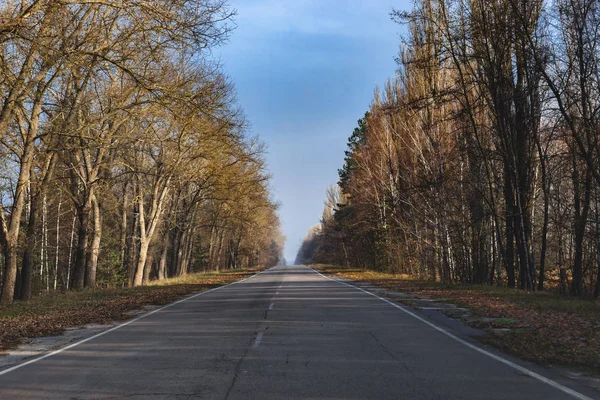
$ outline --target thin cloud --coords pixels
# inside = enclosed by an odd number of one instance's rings
[[[391,2],[359,0],[349,1],[297,0],[248,0],[235,5],[238,11],[238,21],[247,27],[251,26],[253,30],[264,32],[333,35],[354,36],[370,36],[377,32],[376,25],[382,21],[391,10]]]

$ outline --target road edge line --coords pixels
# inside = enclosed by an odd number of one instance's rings
[[[146,313],[142,315],[117,325],[111,328],[76,342],[43,355],[29,360],[0,371],[0,376],[4,375],[26,366],[56,355],[85,343],[126,326],[166,309],[181,303],[211,292],[213,292],[248,280],[273,268],[268,268],[244,279],[214,288],[191,295],[177,301],[168,304],[164,306]]]
[[[441,333],[464,345],[469,348],[489,357],[518,371],[524,374],[548,385],[579,400],[594,400],[594,399],[567,387],[551,379],[545,377],[520,365],[513,362],[464,340],[431,322],[402,306],[368,291],[354,285],[329,277],[310,267],[306,266],[306,268],[327,279],[335,282],[358,290],[385,302],[409,315]]]

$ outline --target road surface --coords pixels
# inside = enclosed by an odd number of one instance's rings
[[[63,351],[11,370],[0,371],[0,399],[291,399],[595,399],[598,393],[537,367],[515,361],[497,352],[478,351],[469,340],[448,334],[394,305],[361,290],[329,279],[304,266],[275,267],[244,281],[192,297]],[[533,378],[529,371],[540,375]]]

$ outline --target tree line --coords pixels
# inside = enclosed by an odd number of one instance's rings
[[[371,106],[350,137],[344,165],[339,172],[339,184],[328,191],[322,221],[309,232],[299,252],[298,262],[319,262],[397,272],[447,282],[503,285],[537,291],[551,286],[564,294],[600,298],[600,4],[595,0],[416,0],[411,11],[392,11],[392,19],[408,28],[401,44],[396,74],[376,93]]]
[[[232,31],[234,12],[224,0],[175,0],[159,2],[150,0],[8,0],[0,3],[0,203],[0,271],[2,279],[1,302],[30,298],[34,293],[105,286],[139,286],[153,279],[162,279],[200,270],[214,270],[276,264],[281,257],[282,239],[275,204],[269,193],[269,177],[264,164],[264,145],[248,134],[243,112],[236,103],[233,86],[210,52],[226,41]]]

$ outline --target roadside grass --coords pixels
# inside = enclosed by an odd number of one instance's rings
[[[27,339],[60,334],[67,328],[84,326],[90,324],[104,324],[133,317],[130,312],[151,305],[164,305],[191,293],[207,290],[243,279],[260,271],[257,267],[253,269],[196,273],[162,281],[153,281],[150,285],[136,288],[120,288],[73,291],[39,295],[28,301],[16,301],[11,304],[0,306],[0,352],[13,348]]]
[[[498,318],[498,319],[494,321],[494,323],[500,325],[505,326],[509,326],[514,325],[517,321],[511,318]]]
[[[314,265],[323,273],[363,282],[419,297],[428,298],[441,302],[445,302],[469,309],[475,317],[467,321],[469,325],[491,332],[480,339],[485,343],[492,345],[519,357],[546,365],[554,365],[567,366],[600,376],[600,303],[588,300],[564,297],[552,291],[536,292],[526,292],[522,290],[484,285],[458,285],[415,279],[408,276],[381,272],[342,268],[326,265]],[[492,333],[496,328],[509,328],[509,332]]]

